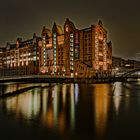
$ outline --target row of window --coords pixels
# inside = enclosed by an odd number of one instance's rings
[[[26,61],[33,61],[34,60],[35,62],[36,58],[36,55],[35,57],[26,59],[22,59],[18,60],[19,59],[13,60],[8,60],[5,62],[9,63],[12,62],[10,63],[15,63],[17,61],[21,61],[19,62]],[[37,60],[39,60],[39,57],[37,57]]]

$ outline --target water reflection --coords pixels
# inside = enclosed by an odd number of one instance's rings
[[[78,104],[79,89],[78,84],[73,85],[75,86],[74,89],[75,89],[74,93],[75,97],[75,103]]]
[[[27,123],[30,125],[36,124],[41,130],[43,129],[47,134],[52,131],[56,135],[63,139],[69,139],[69,137],[76,139],[106,139],[109,129],[110,122],[113,120],[113,116],[120,116],[121,110],[122,108],[123,112],[128,112],[131,107],[130,103],[133,101],[131,97],[136,95],[139,96],[140,94],[139,90],[132,88],[136,85],[126,83],[125,85],[119,82],[117,82],[113,84],[93,84],[89,85],[67,84],[56,84],[52,86],[40,85],[39,87],[31,89],[21,94],[11,97],[0,99],[0,110],[6,110],[5,115],[10,116],[10,119],[15,118],[15,123],[21,121],[25,124]],[[9,91],[11,87],[14,91],[30,85],[19,85],[14,84],[12,85],[8,85],[12,87],[5,86],[4,89],[5,92]],[[46,132],[46,128],[50,132]],[[31,86],[35,86],[34,84]]]
[[[95,111],[94,117],[96,118],[94,118],[95,124],[97,134],[97,138],[98,137],[102,138],[106,132],[107,128],[108,112],[109,112],[110,104],[110,97],[108,96],[110,93],[110,85],[106,84],[97,84],[99,85],[95,85],[94,90],[94,103],[93,101],[94,105]]]
[[[114,106],[116,114],[117,115],[118,115],[121,101],[122,97],[120,96],[123,94],[123,90],[122,83],[120,82],[116,82],[113,86],[113,98]]]
[[[46,126],[51,129],[58,130],[62,131],[60,132],[66,131],[66,128],[69,127],[69,129],[73,131],[73,130],[75,126],[75,91],[77,95],[78,93],[78,85],[71,84],[69,85],[62,85],[58,84],[60,85],[56,85],[53,87],[45,88],[39,87],[41,88],[35,88],[24,93],[13,97],[10,97],[6,99],[4,99],[4,102],[1,102],[3,107],[4,106],[10,112],[14,113],[17,120],[21,119],[22,118],[28,120],[32,119],[33,120],[40,119],[37,121],[40,121],[42,125]],[[77,101],[78,103],[78,99],[76,94],[76,103]],[[68,115],[68,114],[70,114],[70,119]],[[76,91],[75,89],[75,85],[76,87]]]
[[[138,88],[139,87],[138,83],[126,83],[116,82],[115,84],[114,82],[113,89],[113,93],[112,91],[113,95],[113,99],[115,110],[117,116],[119,113],[121,102],[124,102],[125,110],[126,112],[129,108],[131,97],[138,96],[140,96],[140,94]]]
[[[74,96],[75,98],[74,93],[75,95],[74,90],[74,84],[71,84],[71,85],[70,89],[71,87],[70,92],[70,110],[71,124],[70,122],[71,126],[72,131],[74,129],[75,121],[75,101]]]

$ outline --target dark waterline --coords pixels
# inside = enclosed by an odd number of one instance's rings
[[[44,84],[36,85],[38,84],[8,84],[0,86],[1,92],[7,93],[19,90],[23,88],[39,86],[39,87],[28,90],[21,94],[6,98],[0,99],[0,137],[2,140],[9,139],[19,140],[23,139],[27,139],[46,140],[44,139],[55,140],[88,140],[92,139],[97,140],[99,139],[104,140],[110,140],[114,139],[118,140],[123,139],[135,139],[140,136],[139,129],[140,131],[140,83],[129,83],[125,84],[118,82],[112,84],[78,84],[57,84],[50,87]]]

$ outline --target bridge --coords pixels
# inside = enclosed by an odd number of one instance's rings
[[[47,83],[47,87],[53,87],[54,84],[52,83],[84,83],[88,84],[99,83],[111,83],[119,81],[120,82],[126,82],[135,81],[138,79],[140,79],[140,69],[134,69],[125,73],[120,76],[116,77],[112,76],[108,77],[100,77],[84,78],[76,77],[74,78],[66,76],[56,76],[38,75],[33,75],[19,76],[1,77],[0,80],[0,98],[2,97],[6,97],[15,95],[20,94],[26,91],[30,90],[34,88],[42,88],[45,84],[45,88]],[[6,91],[7,88],[6,88],[8,84],[10,84],[17,85],[13,88],[11,89],[13,89],[12,92],[10,87],[10,89]],[[20,88],[19,84],[25,84],[25,86],[21,86]],[[32,83],[36,83],[37,84],[32,84]]]
[[[77,77],[61,76],[55,75],[57,76],[43,75],[29,75],[17,76],[19,75],[15,76],[5,76],[0,78],[0,83],[13,82],[18,82],[35,83],[97,83],[114,82],[119,81],[123,82],[128,81],[137,81],[135,80],[140,79],[140,67],[139,69],[135,69],[128,71],[123,74],[119,76],[115,76],[101,77],[93,77],[87,78]]]
[[[128,71],[121,75],[121,77],[125,78],[129,77],[133,77],[140,78],[140,68],[136,69],[135,69]]]

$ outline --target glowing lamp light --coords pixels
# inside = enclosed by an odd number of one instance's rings
[[[45,74],[45,70],[44,68],[41,72],[44,74]]]
[[[76,71],[75,75],[77,76],[78,74]]]

